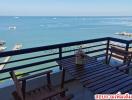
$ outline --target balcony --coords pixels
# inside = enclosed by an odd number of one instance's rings
[[[60,85],[61,77],[60,73],[61,74],[63,68],[56,63],[56,61],[72,57],[74,57],[75,51],[81,46],[87,55],[105,63],[109,63],[108,62],[109,53],[111,46],[115,46],[121,48],[126,51],[131,51],[132,45],[132,41],[130,40],[125,40],[114,38],[108,37],[104,37],[106,38],[101,38],[89,40],[87,40],[75,42],[60,44],[46,46],[31,48],[19,50],[3,52],[0,55],[1,59],[5,59],[7,57],[12,56],[12,60],[11,58],[8,62],[1,62],[0,65],[4,65],[5,63],[5,67],[1,70],[0,71],[0,97],[4,100],[13,100],[11,93],[15,90],[14,84],[13,83],[9,74],[10,71],[15,71],[17,75],[17,76],[21,78],[29,75],[33,75],[47,70],[53,70],[52,77],[52,81],[56,87]],[[74,79],[68,72],[66,72],[65,81],[64,87],[68,87],[69,91],[67,92],[74,94],[74,96],[73,100],[82,100],[82,98],[84,98],[83,100],[93,100],[93,96],[94,96],[93,92],[88,89],[83,87],[79,81]],[[34,88],[40,85],[42,85],[43,81],[42,77],[40,77],[29,81],[27,86],[29,89]],[[115,67],[118,63],[122,63],[121,61],[116,59],[112,59],[112,61],[110,64]],[[129,71],[129,76],[131,76]],[[129,91],[132,92],[132,90]]]

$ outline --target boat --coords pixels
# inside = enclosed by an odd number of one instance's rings
[[[11,30],[16,30],[16,26],[9,26],[8,29]]]
[[[15,50],[20,50],[22,48],[22,44],[17,43],[17,45],[16,43],[12,50],[14,51]],[[7,56],[4,60],[3,62],[5,63],[9,61],[10,60],[12,56]],[[7,64],[1,64],[0,66],[0,70],[2,70],[5,66]]]
[[[2,40],[0,42],[0,46],[6,45],[5,44],[6,42]]]
[[[13,49],[14,50],[20,50],[21,47],[22,49],[22,44],[17,43]]]
[[[20,18],[16,16],[17,17],[13,17],[16,19]]]
[[[120,33],[115,33],[116,35],[120,35],[125,36],[132,37],[132,33],[124,32],[118,32]]]
[[[2,40],[0,42],[0,52],[4,51],[6,48],[5,46],[4,46],[6,42]]]
[[[4,51],[6,48],[7,47],[0,47],[0,52]]]

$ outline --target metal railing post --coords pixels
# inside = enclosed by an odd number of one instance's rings
[[[106,62],[105,60],[106,64],[108,64],[108,59],[109,53],[108,55],[109,51],[110,39],[108,37],[107,41],[106,50],[106,60],[105,58]]]
[[[59,47],[59,59],[63,58],[62,57],[62,47]]]
[[[125,51],[129,51],[129,42],[126,43]],[[126,57],[124,57],[124,59],[123,63],[126,63]]]
[[[59,60],[63,59],[62,58],[62,47],[59,47]],[[59,70],[62,70],[62,66],[58,67],[61,69]]]

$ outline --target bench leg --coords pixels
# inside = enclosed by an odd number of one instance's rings
[[[65,88],[64,87],[65,75],[65,69],[63,69],[62,74],[61,87],[61,88]]]

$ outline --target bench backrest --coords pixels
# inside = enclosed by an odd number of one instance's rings
[[[119,47],[116,47],[112,46],[110,50],[110,55],[108,61],[109,64],[112,56],[113,57],[114,57],[120,60],[121,60],[126,63],[130,63],[130,61],[132,57],[132,52],[127,51]]]
[[[16,76],[14,71],[11,71],[10,74],[14,82],[16,89],[16,93],[17,91],[18,97],[16,97],[21,99],[19,100],[24,100],[22,90],[22,85],[17,78],[17,76]]]

